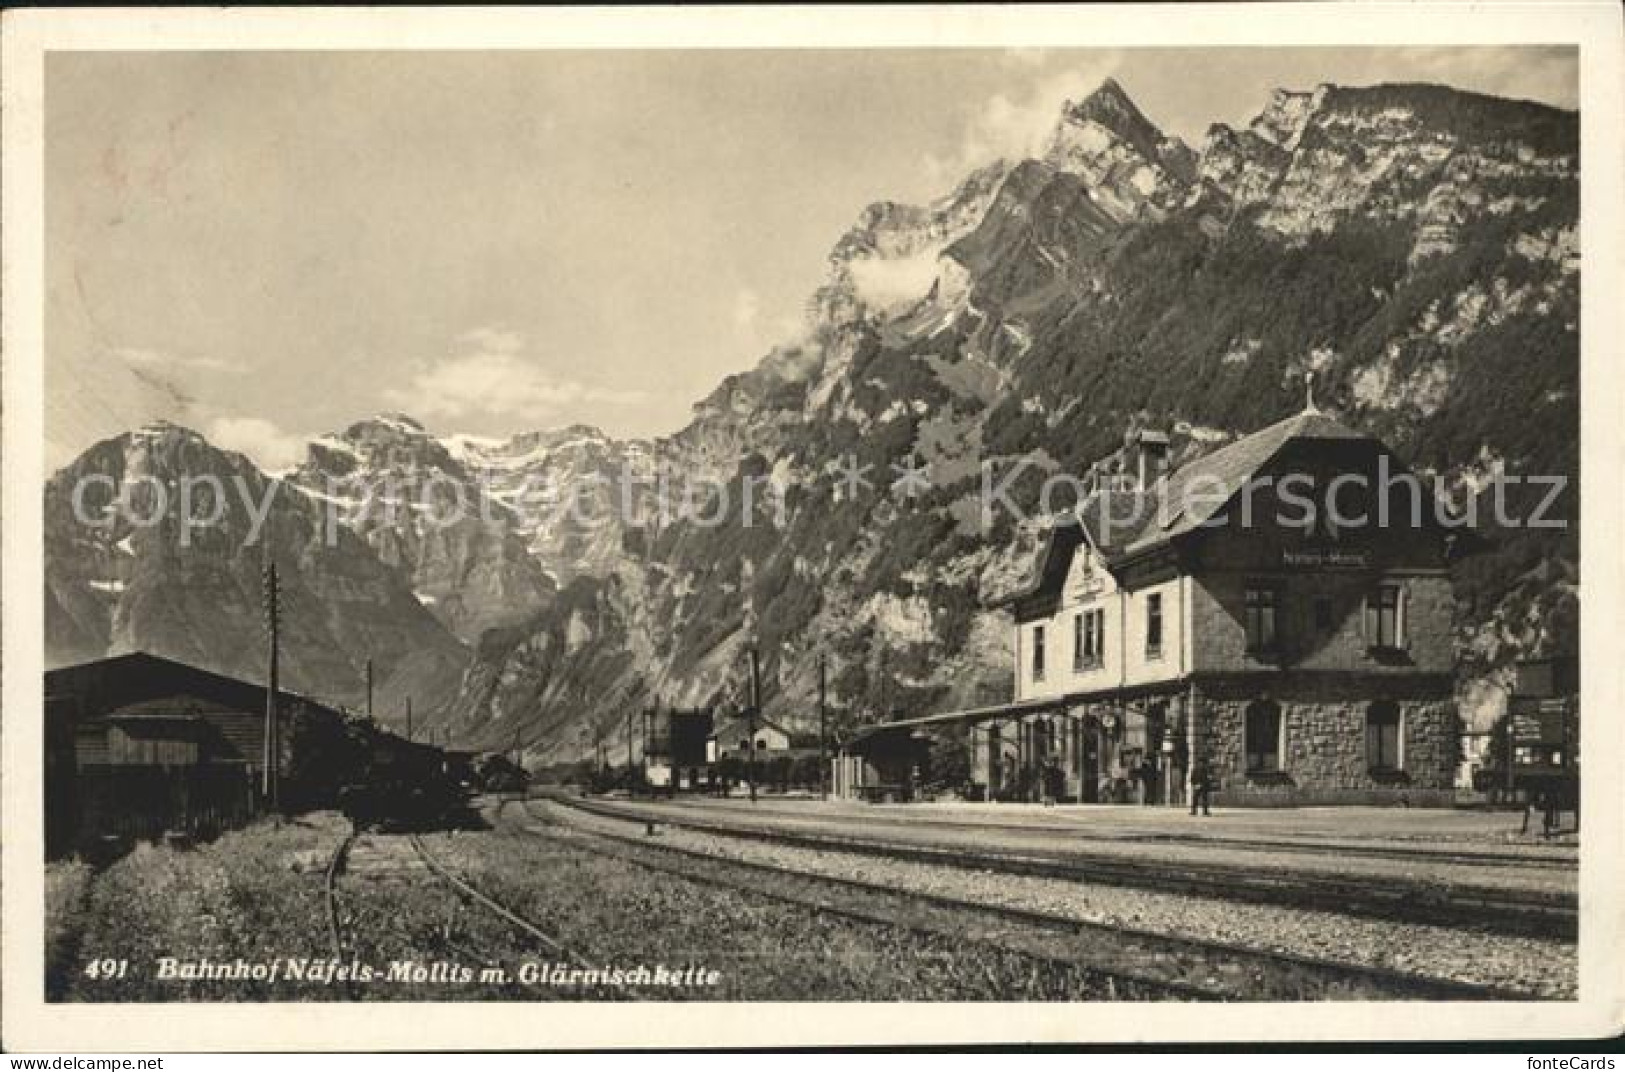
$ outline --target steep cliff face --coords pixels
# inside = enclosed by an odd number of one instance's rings
[[[1549,108],[1424,85],[1395,85],[1355,90],[1324,85],[1309,93],[1278,92],[1246,132],[1215,126],[1204,159],[1204,174],[1226,190],[1239,205],[1262,205],[1257,224],[1294,238],[1329,231],[1352,214],[1380,220],[1420,222],[1413,237],[1435,253],[1451,249],[1449,234],[1467,217],[1521,215],[1538,207],[1550,193],[1550,180],[1572,179],[1579,167],[1573,119],[1559,120]],[[1241,175],[1233,174],[1237,163],[1245,161]]]
[[[420,711],[445,705],[468,658],[465,648],[416,601],[405,576],[381,562],[362,538],[342,526],[331,526],[316,500],[288,485],[272,481],[240,455],[216,449],[195,433],[173,425],[157,425],[101,442],[51,478],[44,492],[48,655],[55,663],[141,649],[252,680],[264,680],[266,641],[261,572],[264,561],[276,561],[282,581],[282,672],[289,688],[357,708],[364,700],[364,664],[369,655],[375,662],[375,709],[385,716],[399,713],[410,695]]]
[[[461,639],[471,642],[487,629],[526,619],[544,604],[554,588],[541,563],[527,549],[523,509],[528,505],[505,496],[503,487],[489,483],[410,418],[397,415],[365,420],[309,444],[306,460],[289,479],[370,545],[382,563],[406,575],[419,602]]]
[[[521,433],[504,441],[452,435],[444,442],[489,495],[511,510],[515,528],[529,556],[553,583],[563,586],[579,575],[599,576],[608,572],[621,555],[628,514],[634,520],[649,503],[647,489],[655,479],[657,467],[652,445],[643,441],[615,441],[591,426],[573,425],[559,430]],[[622,488],[632,496],[630,512],[622,506]]]

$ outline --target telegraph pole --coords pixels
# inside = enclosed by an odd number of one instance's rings
[[[755,736],[761,698],[759,652],[754,641],[748,648],[750,680],[750,701],[747,712],[749,737],[747,744],[747,776],[750,800],[754,803],[758,797],[755,778],[756,758],[756,743]]]
[[[820,650],[818,658],[818,699],[820,751],[819,780],[821,799],[827,800],[829,793],[828,779],[829,775],[829,765],[827,727],[827,657],[824,651]]]
[[[278,709],[280,593],[276,564],[273,560],[265,566],[263,578],[263,592],[269,639],[268,666],[264,736],[263,777],[263,792],[272,811],[279,807],[280,730]]]
[[[373,718],[374,666],[373,661],[370,657],[366,660],[365,669],[365,677],[366,717],[370,723]]]
[[[628,781],[628,797],[635,795],[636,782],[634,774],[632,710],[628,708],[626,716],[627,773]]]
[[[406,739],[411,742],[414,738],[413,729],[413,721],[412,700],[409,695],[406,699]]]
[[[878,657],[879,667],[879,678],[878,685],[880,697],[881,715],[882,721],[891,721],[891,715],[889,709],[890,699],[887,650],[883,642],[879,649]]]

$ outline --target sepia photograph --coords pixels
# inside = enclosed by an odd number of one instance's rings
[[[31,272],[38,334],[6,337],[6,782],[28,770],[27,812],[6,798],[7,993],[69,1018],[77,1007],[263,1006],[355,1004],[702,1003],[700,1022],[752,1014],[708,1003],[996,1003],[1097,1009],[1159,1034],[1138,1003],[1270,1004],[1270,1037],[1309,1031],[1296,1012],[1376,1003],[1491,1003],[1528,1032],[1582,1000],[1582,951],[1612,961],[1619,926],[1582,913],[1581,872],[1617,877],[1619,728],[1582,691],[1581,581],[1617,550],[1580,537],[1582,467],[1618,463],[1581,449],[1582,410],[1608,423],[1619,385],[1581,377],[1582,277],[1602,251],[1618,284],[1618,229],[1581,228],[1582,190],[1618,152],[1582,156],[1584,46],[1566,33],[1478,43],[1342,40],[1093,44],[1076,10],[1018,44],[716,39],[730,12],[695,13],[700,43],[549,44],[545,17],[521,47],[209,44],[43,48],[36,57],[37,263],[8,234],[7,285]],[[36,938],[19,945],[16,875],[27,873]]]

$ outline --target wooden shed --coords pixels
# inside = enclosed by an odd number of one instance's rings
[[[832,781],[834,794],[837,798],[866,800],[874,802],[900,802],[912,800],[918,791],[919,776],[929,747],[929,738],[916,732],[912,725],[877,724],[860,729],[839,750],[833,761]]]
[[[206,837],[249,820],[261,807],[259,790],[264,766],[266,688],[151,654],[137,652],[50,671],[45,676],[47,852],[54,855],[89,847],[105,839],[150,838],[174,831]],[[287,773],[296,741],[314,725],[340,735],[344,716],[330,708],[286,691],[280,693],[282,769]],[[284,800],[299,796],[296,782],[284,781]]]

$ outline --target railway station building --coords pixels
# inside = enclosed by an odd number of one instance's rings
[[[992,799],[1184,804],[1205,773],[1214,805],[1449,804],[1458,757],[1449,562],[1469,549],[1472,535],[1439,509],[1431,493],[1385,445],[1310,406],[1302,412],[1170,470],[1166,435],[1137,432],[1086,475],[1081,506],[1048,526],[1026,584],[1001,601],[1013,616],[1013,699],[1006,704],[868,727],[846,752],[848,795],[869,795],[864,783],[902,783],[921,737],[956,726],[970,737],[973,793]]]

